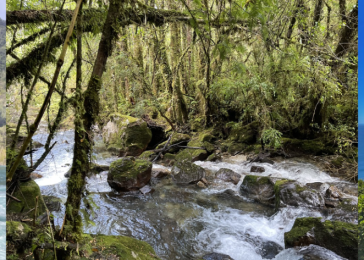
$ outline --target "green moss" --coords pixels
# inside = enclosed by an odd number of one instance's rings
[[[277,180],[274,185],[275,201],[275,210],[277,211],[279,209],[280,205],[280,201],[281,201],[280,197],[280,193],[282,185],[286,184],[287,183],[291,181],[287,179],[280,179],[282,180]]]
[[[187,160],[192,161],[203,160],[207,158],[208,154],[206,150],[198,149],[185,149],[181,151],[176,155],[176,160]]]
[[[27,224],[16,221],[6,221],[6,235],[14,241],[20,239],[27,238],[28,234],[33,231],[32,228],[27,225]]]
[[[171,145],[179,143],[184,141],[188,141],[192,138],[189,135],[185,134],[178,133],[174,133],[169,143],[169,145]],[[157,146],[157,149],[160,149],[164,147],[167,142],[168,141],[165,141]],[[173,151],[173,149],[169,150],[172,151]]]
[[[334,154],[335,152],[335,148],[328,146],[324,144],[322,139],[307,140],[303,140],[286,138],[281,138],[283,147],[290,152],[300,153],[314,155],[330,154]]]
[[[230,132],[228,139],[229,141],[234,142],[249,144],[251,144],[255,143],[257,138],[256,137],[259,131],[259,122],[253,122],[249,124],[245,125],[243,125],[240,123],[230,122],[226,124],[226,127],[231,129]]]
[[[84,244],[87,245],[83,247],[82,250],[87,251],[83,253],[91,258],[95,251],[96,252],[102,255],[105,259],[109,256],[115,256],[120,259],[127,260],[133,260],[137,259],[144,260],[154,260],[159,259],[156,255],[154,249],[147,243],[130,237],[122,236],[113,236],[97,235],[93,235],[89,237],[85,236],[84,239]]]
[[[155,152],[151,151],[145,151],[138,157],[141,159],[145,160],[149,160],[149,161],[153,160],[156,155]]]
[[[175,154],[167,153],[165,154],[164,155],[163,159],[170,160],[175,160],[176,156]]]
[[[110,174],[118,178],[136,178],[140,172],[143,172],[152,167],[152,163],[148,161],[137,159],[132,158],[134,157],[125,157],[127,158],[120,159],[115,161],[111,163],[110,168]]]
[[[311,244],[315,244],[326,248],[333,251],[339,255],[349,259],[357,259],[358,241],[357,231],[358,227],[355,224],[338,221],[332,221],[326,220],[325,222],[321,222],[321,218],[297,218],[290,232],[285,232],[284,237],[286,247],[301,246]],[[310,238],[307,234],[309,232],[313,233],[315,238]]]
[[[40,192],[39,186],[32,180],[25,182],[20,182],[18,187],[12,195],[22,201],[18,202],[11,199],[7,209],[7,213],[24,213],[29,211],[35,208],[36,204],[36,197],[38,197],[37,212],[36,216],[43,214],[46,210],[44,205],[43,198]],[[28,213],[28,217],[34,217],[34,211]]]

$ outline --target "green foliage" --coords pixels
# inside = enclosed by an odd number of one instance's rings
[[[270,128],[268,129],[263,130],[261,140],[262,138],[263,143],[266,144],[271,147],[277,149],[281,147],[281,141],[282,133],[276,129]]]

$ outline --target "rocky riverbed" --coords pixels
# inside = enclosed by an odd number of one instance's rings
[[[217,162],[198,161],[194,164],[203,168],[205,185],[178,183],[173,175],[172,167],[156,164],[152,165],[152,176],[148,189],[144,193],[138,190],[125,193],[113,191],[108,183],[108,170],[88,176],[82,207],[87,214],[84,227],[85,233],[112,235],[127,235],[149,243],[161,259],[218,259],[216,254],[224,254],[236,260],[249,259],[353,259],[348,256],[343,258],[323,244],[310,245],[300,242],[302,247],[289,248],[285,242],[285,233],[291,230],[297,218],[310,217],[321,218],[320,222],[327,220],[356,224],[357,220],[356,206],[357,200],[357,189],[355,184],[332,177],[304,159],[276,159],[274,164],[247,161],[244,155],[223,157]],[[40,187],[42,194],[59,198],[65,203],[67,194],[65,173],[69,170],[72,162],[73,131],[64,131],[56,136],[57,144],[52,153],[37,171],[42,177],[35,180]],[[106,151],[101,138],[97,138],[93,160],[98,164],[107,166],[119,159]],[[53,211],[56,226],[62,226],[64,206],[61,204],[58,211]],[[40,143],[46,138],[46,134],[39,134],[33,138]],[[264,171],[251,171],[253,167],[263,167]],[[34,154],[35,158],[43,153],[41,148]],[[302,258],[308,255],[312,258]]]

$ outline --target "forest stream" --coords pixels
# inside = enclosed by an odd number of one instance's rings
[[[93,203],[83,200],[81,208],[86,209],[92,222],[85,221],[84,233],[112,235],[126,235],[145,241],[152,245],[157,255],[162,259],[178,259],[182,260],[193,259],[212,252],[226,254],[236,260],[275,259],[283,260],[308,259],[302,257],[309,254],[312,259],[345,259],[326,249],[315,245],[284,249],[284,233],[292,229],[296,217],[321,217],[325,219],[357,223],[357,218],[336,210],[300,207],[284,207],[275,212],[273,208],[256,203],[240,195],[238,191],[243,179],[236,185],[209,178],[219,169],[227,168],[239,173],[248,173],[252,165],[264,167],[266,171],[257,175],[292,179],[304,183],[322,182],[333,183],[337,186],[345,187],[349,190],[357,189],[355,184],[334,178],[302,159],[279,159],[272,165],[265,163],[249,163],[243,155],[224,157],[218,162],[194,162],[206,170],[208,179],[212,183],[204,190],[195,185],[185,186],[178,186],[172,182],[171,178],[152,179],[150,184],[154,192],[144,195],[138,191],[121,194],[114,192],[107,183],[107,171],[87,178],[85,197],[92,198]],[[36,171],[44,177],[36,180],[43,195],[55,196],[65,202],[67,198],[67,178],[63,177],[70,168],[72,163],[74,139],[74,131],[70,130],[58,133],[54,139],[57,143],[52,152]],[[100,136],[95,141],[93,160],[99,165],[107,165],[119,158],[108,154]],[[53,213],[55,226],[61,226],[65,209],[62,203],[62,210]],[[40,133],[34,136],[33,140],[43,143],[48,135]],[[33,155],[34,160],[41,156],[44,149],[40,148]],[[167,167],[153,163],[153,170]],[[356,202],[358,198],[346,194]]]

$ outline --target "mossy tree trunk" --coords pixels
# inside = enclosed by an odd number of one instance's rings
[[[93,134],[92,130],[97,120],[100,108],[100,100],[99,93],[101,86],[101,80],[108,57],[111,55],[113,43],[118,37],[117,29],[119,25],[117,18],[118,15],[123,12],[123,5],[124,1],[111,1],[102,33],[97,55],[90,80],[86,91],[83,96],[83,115],[80,115],[81,110],[76,117],[76,128],[74,156],[71,174],[68,184],[68,196],[66,206],[66,212],[64,230],[64,236],[77,240],[82,230],[82,220],[79,214],[83,187],[85,182],[85,177],[90,168],[89,162],[90,162]],[[81,101],[79,96],[79,102]]]

